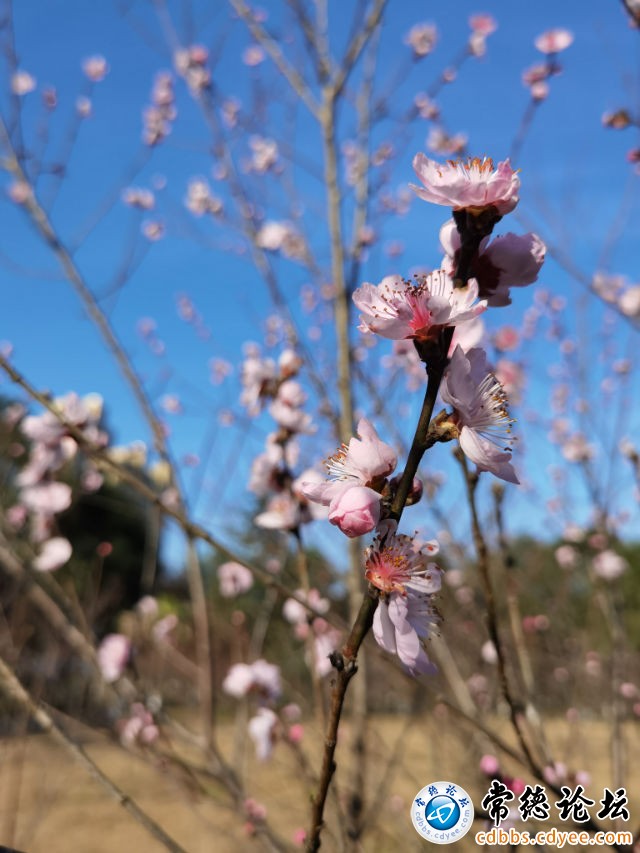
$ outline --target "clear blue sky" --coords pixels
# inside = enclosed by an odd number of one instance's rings
[[[469,151],[499,160],[507,156],[528,100],[520,78],[524,68],[540,60],[532,39],[548,27],[566,27],[575,33],[575,44],[561,56],[564,73],[551,81],[551,96],[540,108],[516,165],[522,169],[522,212],[550,242],[558,243],[588,275],[600,266],[638,279],[638,177],[625,161],[625,151],[638,144],[637,131],[619,133],[601,128],[601,113],[623,106],[639,107],[638,67],[640,35],[628,27],[620,3],[501,2],[436,4],[391,0],[382,34],[376,84],[384,92],[408,57],[403,38],[415,22],[433,21],[441,32],[437,47],[393,93],[393,105],[409,104],[413,93],[428,88],[465,43],[468,15],[483,10],[495,16],[499,28],[489,39],[487,57],[466,63],[457,81],[437,98],[449,131],[469,134]],[[272,310],[265,287],[247,259],[227,249],[241,243],[229,230],[191,218],[181,205],[189,178],[203,174],[224,198],[227,190],[213,181],[210,139],[199,112],[180,81],[176,86],[178,115],[173,131],[131,183],[147,187],[163,175],[167,188],[158,193],[157,216],[166,224],[167,238],[151,246],[124,290],[104,305],[155,400],[170,391],[181,396],[186,413],[169,419],[175,456],[212,451],[197,504],[198,516],[221,536],[237,507],[251,499],[244,490],[251,452],[257,452],[270,425],[267,417],[244,429],[213,429],[220,408],[238,410],[237,387],[230,382],[216,389],[208,383],[207,359],[222,356],[238,367],[244,340],[262,340],[264,319]],[[53,117],[47,159],[56,159],[83,80],[79,63],[90,54],[103,54],[111,65],[108,77],[94,89],[94,116],[85,123],[67,166],[68,175],[52,216],[67,242],[81,233],[100,203],[116,190],[140,152],[141,118],[156,71],[172,67],[160,27],[147,3],[20,0],[15,6],[16,44],[20,67],[57,89],[59,105]],[[102,343],[52,259],[4,193],[0,205],[0,288],[3,295],[0,338],[13,342],[16,366],[38,386],[56,393],[100,391],[117,443],[147,438],[147,430]],[[238,57],[250,41],[243,23],[233,20],[225,3],[194,2],[192,16],[183,12],[190,4],[169,4],[182,40],[206,44],[219,59],[213,72],[217,89],[248,104],[260,88],[278,102],[254,116],[253,129],[286,145],[288,93],[269,62],[250,73]],[[543,337],[530,343],[521,357],[534,366],[525,405],[518,412],[523,447],[516,450],[516,463],[537,490],[512,496],[511,528],[549,533],[543,502],[550,496],[548,465],[555,459],[544,428],[527,425],[527,411],[544,415],[548,402],[548,367],[559,359]],[[363,276],[377,282],[384,274],[439,265],[437,231],[447,212],[415,201],[406,216],[387,222],[380,247],[398,239],[406,246],[401,258],[390,259],[381,248],[372,251]],[[77,254],[77,261],[96,294],[108,290],[139,226],[138,217],[118,202]],[[596,389],[603,371],[597,332],[604,312],[551,260],[541,276],[541,285],[569,300],[566,322],[573,337],[581,329],[589,343],[590,393]],[[315,227],[323,215],[322,187],[301,168],[294,173],[319,261],[328,274],[329,262],[324,229]],[[391,126],[382,124],[374,142],[388,140],[406,153],[393,164],[392,185],[397,188],[413,180],[410,157],[425,144],[428,126],[420,122],[405,139],[391,136]],[[183,291],[191,296],[213,336],[204,342],[176,314],[176,296]],[[308,278],[299,266],[282,260],[275,264],[288,300],[300,315],[298,292]],[[140,317],[153,317],[168,351],[165,359],[151,356],[135,330]],[[486,318],[491,327],[517,323],[533,299],[533,287],[516,294],[513,308],[494,311]],[[24,98],[25,135],[33,144],[42,115],[37,92]],[[624,433],[638,435],[637,372],[625,397]],[[283,194],[270,178],[261,198],[267,217],[284,218]],[[319,159],[311,125],[302,115],[295,122],[297,140],[308,160]],[[345,42],[344,5],[329,0],[334,44]],[[288,33],[280,2],[264,2],[271,27]],[[611,343],[619,355],[636,352],[623,322]],[[307,444],[305,457],[312,462],[332,448],[323,430],[316,445]],[[608,431],[611,421],[596,410],[591,424],[598,431]],[[343,110],[340,125],[348,136],[354,128],[353,112]],[[448,448],[435,449],[433,467],[448,466]],[[578,516],[585,514],[579,486],[570,491]],[[452,483],[444,505],[454,508],[460,492]],[[413,428],[409,417],[397,424],[408,440]],[[304,55],[297,45],[285,45],[293,61]],[[318,541],[337,541],[316,524]],[[619,496],[628,503],[631,486],[627,477]],[[500,230],[528,230],[513,219]],[[237,141],[234,155],[241,160],[246,142]],[[187,472],[186,484],[198,482],[199,472]],[[45,197],[52,185],[46,179],[41,185]]]

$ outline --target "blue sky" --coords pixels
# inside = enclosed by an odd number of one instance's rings
[[[518,161],[522,179],[521,211],[545,239],[562,247],[587,275],[601,266],[637,279],[638,179],[625,159],[626,150],[638,144],[637,133],[602,129],[602,113],[625,105],[638,110],[639,35],[628,27],[620,3],[591,4],[586,15],[584,2],[459,2],[443,5],[390,0],[381,38],[375,85],[383,92],[408,57],[404,37],[414,22],[433,21],[441,34],[436,48],[393,93],[393,105],[410,104],[414,92],[427,89],[466,42],[468,15],[483,10],[495,16],[499,28],[489,39],[487,57],[466,62],[458,79],[437,98],[448,130],[469,134],[469,151],[499,160],[508,155],[528,100],[520,79],[523,69],[540,60],[532,39],[550,27],[567,27],[576,41],[560,58],[565,71],[551,81],[551,96],[539,109]],[[248,259],[234,251],[242,242],[230,229],[193,219],[181,206],[189,178],[203,174],[226,200],[226,188],[212,179],[211,142],[199,111],[181,82],[176,83],[178,114],[172,133],[130,183],[149,187],[164,179],[155,216],[166,224],[167,238],[149,247],[140,236],[135,250],[142,259],[126,287],[104,306],[154,399],[169,391],[182,397],[185,415],[170,419],[172,448],[178,458],[188,452],[212,455],[207,471],[187,472],[186,484],[205,478],[196,504],[197,516],[223,537],[228,518],[250,499],[244,490],[251,452],[257,452],[270,425],[268,419],[226,430],[212,426],[221,408],[239,412],[237,387],[229,382],[215,389],[208,381],[207,359],[220,356],[238,366],[244,340],[262,340],[264,320],[273,310],[264,286]],[[48,4],[22,0],[14,10],[19,66],[58,90],[47,160],[59,156],[76,97],[85,87],[79,64],[90,54],[104,54],[111,70],[92,95],[94,114],[81,128],[52,217],[66,242],[75,240],[105,198],[119,192],[123,177],[141,155],[141,113],[148,101],[155,72],[172,67],[159,25],[147,3],[116,4],[61,0]],[[4,294],[0,338],[13,342],[15,365],[39,387],[57,393],[98,391],[105,397],[109,422],[118,443],[149,437],[133,401],[77,299],[21,214],[4,196],[0,202],[0,291]],[[251,129],[286,145],[291,130],[306,159],[320,161],[312,122],[300,111],[292,120],[289,93],[269,62],[249,71],[238,57],[251,41],[243,24],[231,18],[226,4],[191,3],[168,3],[181,39],[205,44],[219,58],[213,71],[217,90],[252,104]],[[548,367],[558,359],[542,334],[521,355],[533,366],[526,403],[517,411],[526,455],[522,467],[536,492],[510,495],[512,530],[549,531],[543,503],[550,493],[548,467],[555,457],[543,427],[529,427],[527,412],[545,420],[548,406]],[[376,282],[385,274],[439,265],[438,230],[448,212],[416,201],[405,216],[386,221],[379,246],[372,249],[362,277]],[[118,201],[77,253],[77,262],[96,294],[107,291],[139,227],[139,217]],[[593,396],[601,377],[599,329],[604,309],[551,260],[540,277],[541,286],[569,300],[565,321],[571,336],[583,335]],[[300,166],[290,171],[305,205],[304,218],[323,271],[329,269],[322,186]],[[389,172],[392,188],[412,182],[411,156],[424,147],[429,126],[421,121],[403,139],[389,122],[374,132],[374,144],[390,140],[401,152]],[[280,259],[274,263],[286,297],[299,317],[299,293],[309,276],[297,265]],[[285,218],[284,194],[277,179],[254,179],[267,218]],[[203,342],[176,314],[176,296],[188,292],[212,334]],[[513,307],[487,314],[489,327],[518,323],[535,295],[531,287],[516,294]],[[166,347],[166,358],[152,357],[135,329],[141,317],[153,317]],[[42,113],[37,92],[24,98],[25,136],[34,145]],[[626,390],[624,433],[638,433],[637,372]],[[329,2],[333,44],[345,42],[343,5]],[[611,345],[619,356],[634,351],[628,323],[619,324]],[[291,32],[279,2],[262,3],[274,30]],[[332,441],[322,429],[315,445],[306,444],[305,459],[315,461],[331,450]],[[339,114],[345,138],[354,132],[354,111],[349,104]],[[454,509],[460,496],[453,471],[444,505]],[[304,50],[294,41],[284,49],[304,71]],[[592,420],[599,435],[612,427],[596,406]],[[389,258],[383,247],[398,239],[405,247],[401,258]],[[578,517],[586,512],[580,486],[575,486],[571,496]],[[448,449],[441,446],[428,465],[448,467]],[[316,525],[315,537],[337,549],[337,537]],[[246,140],[234,139],[232,151],[239,162],[245,155]],[[408,441],[412,430],[411,416],[396,421]],[[514,218],[496,230],[526,231]],[[631,483],[626,477],[620,500],[629,502]],[[45,177],[38,188],[46,198],[53,184]],[[332,348],[332,334],[325,328],[322,339]],[[228,482],[220,499],[220,472]],[[368,402],[360,392],[358,402],[366,411]],[[617,221],[614,240],[605,236]],[[6,116],[7,96],[0,99]]]

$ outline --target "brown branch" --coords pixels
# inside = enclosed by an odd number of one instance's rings
[[[337,98],[341,93],[350,74],[371,37],[376,30],[381,21],[387,0],[376,0],[365,20],[356,32],[348,47],[338,72],[334,78],[331,86],[333,98]]]
[[[290,64],[277,43],[254,17],[250,9],[243,0],[228,0],[235,11],[244,22],[255,39],[265,50],[274,62],[280,72],[312,114],[317,118],[319,114],[320,107],[314,98],[306,82],[297,70]]]

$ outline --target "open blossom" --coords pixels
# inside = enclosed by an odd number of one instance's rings
[[[546,247],[542,240],[534,233],[519,235],[508,233],[490,241],[487,236],[481,241],[477,257],[473,265],[473,273],[478,283],[478,296],[487,301],[488,306],[499,307],[511,304],[510,287],[519,287],[528,285],[536,281],[545,258]],[[456,258],[461,246],[461,239],[455,223],[452,218],[442,226],[440,233],[440,242],[447,257],[443,265],[452,275],[455,266]]]
[[[520,182],[517,172],[511,168],[508,160],[500,162],[495,170],[492,158],[470,158],[467,162],[459,161],[442,164],[428,158],[420,151],[414,158],[413,167],[423,187],[409,185],[419,197],[426,201],[451,207],[456,210],[467,209],[476,212],[491,207],[501,216],[512,211],[518,203]]]
[[[409,673],[413,675],[436,673],[436,667],[429,659],[420,640],[428,637],[439,621],[439,615],[429,595],[417,594],[412,591],[404,595],[392,592],[387,599],[381,599],[374,615],[373,632],[377,643],[389,653],[396,654]]]
[[[244,566],[236,562],[230,561],[219,566],[217,571],[221,596],[228,598],[234,597],[249,590],[253,585],[253,576],[250,570]]]
[[[383,538],[378,538],[365,552],[365,577],[384,594],[381,598],[373,620],[373,633],[378,644],[387,651],[397,655],[410,674],[433,673],[435,668],[428,658],[420,640],[428,636],[440,618],[433,602],[433,596],[440,590],[442,572],[435,563],[430,562],[430,558],[439,550],[436,541],[424,542],[405,535],[392,533]]]
[[[500,478],[513,483],[519,482],[510,461],[511,455],[509,445],[512,419],[508,415],[506,394],[497,379],[490,371],[484,350],[472,349],[466,354],[457,346],[442,382],[440,393],[442,400],[454,408],[453,421],[457,429],[461,448],[467,457],[477,465],[480,470],[487,470]]]
[[[301,483],[300,488],[304,496],[309,500],[329,507],[329,520],[350,537],[355,537],[371,531],[376,527],[380,518],[380,493],[386,479],[396,467],[397,457],[393,448],[381,441],[371,423],[362,417],[357,428],[359,438],[352,438],[348,446],[343,445],[326,463],[330,479],[319,482],[308,480]]]
[[[403,534],[388,535],[384,540],[378,539],[365,551],[365,576],[368,581],[384,593],[398,593],[405,596],[411,592],[430,595],[438,592],[441,586],[441,570],[435,563],[429,562],[429,558],[438,553],[439,547],[435,540],[424,542]]]
[[[411,338],[417,340],[427,340],[437,335],[442,327],[455,325],[475,317],[484,311],[487,303],[477,301],[478,285],[474,279],[470,279],[466,287],[456,288],[452,279],[446,271],[440,270],[417,279],[416,285],[397,276],[388,276],[377,286],[366,283],[356,290],[353,296],[354,304],[362,311],[360,330],[375,333],[392,340]]]
[[[308,499],[329,506],[333,499],[349,488],[359,486],[372,486],[381,485],[386,477],[394,471],[397,463],[397,456],[393,448],[381,440],[372,424],[363,417],[357,425],[358,438],[351,438],[348,445],[342,445],[334,455],[328,458],[326,464],[330,478],[320,483],[312,482],[302,483],[302,490]]]

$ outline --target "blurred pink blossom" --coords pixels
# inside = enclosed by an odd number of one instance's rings
[[[109,71],[109,67],[105,58],[99,55],[93,55],[82,62],[82,69],[85,75],[90,81],[95,83],[103,80]]]
[[[70,542],[64,537],[55,537],[44,542],[41,547],[40,552],[34,560],[32,564],[35,569],[39,571],[52,571],[58,569],[68,561],[72,554],[72,547]]]
[[[11,91],[18,96],[23,96],[33,91],[36,87],[37,83],[35,78],[29,73],[23,70],[18,70],[11,76]]]
[[[609,581],[615,580],[628,570],[629,564],[627,560],[612,550],[609,549],[602,552],[594,557],[592,561],[592,565],[594,573],[603,579]]]
[[[220,593],[223,597],[230,598],[241,594],[249,590],[253,585],[253,575],[249,569],[237,562],[226,562],[218,567],[217,572],[220,589]]]
[[[109,683],[113,682],[119,679],[124,671],[131,652],[131,643],[127,636],[120,634],[107,634],[100,644],[97,651],[98,663],[102,674],[105,681]]]
[[[238,663],[232,666],[223,681],[222,688],[228,694],[236,698],[240,698],[247,695],[252,690],[271,699],[277,699],[281,692],[281,680],[279,667],[260,658],[251,664]]]
[[[535,47],[541,52],[548,55],[555,54],[568,48],[574,42],[574,37],[572,33],[565,29],[558,28],[546,31],[536,38],[534,42]]]
[[[405,38],[405,43],[411,47],[413,51],[414,58],[419,59],[423,58],[432,52],[437,41],[438,33],[434,25],[427,23],[418,23],[413,26]]]

